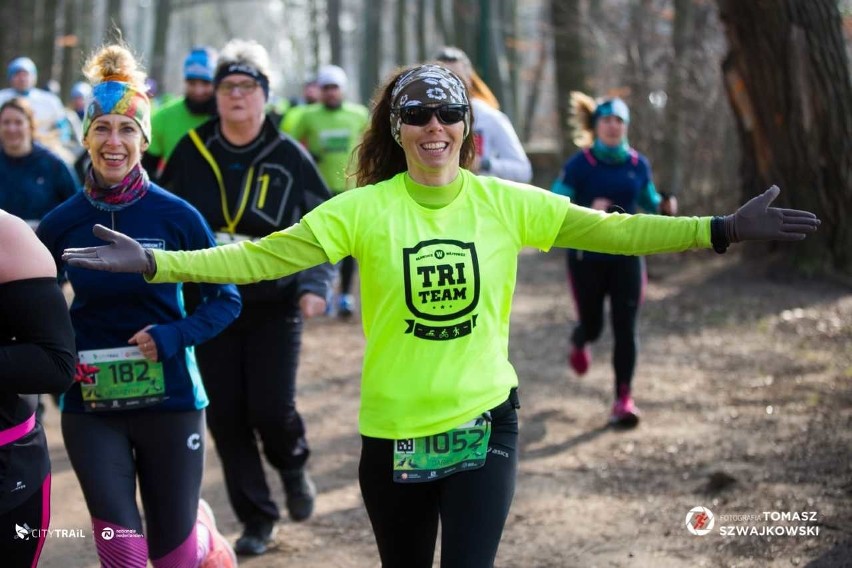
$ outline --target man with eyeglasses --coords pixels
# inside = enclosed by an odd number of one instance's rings
[[[266,552],[280,514],[267,485],[256,437],[262,442],[262,451],[283,480],[288,514],[293,521],[306,520],[313,512],[315,489],[305,469],[310,452],[303,422],[295,406],[296,373],[304,318],[324,314],[334,268],[327,263],[291,276],[238,287],[244,301],[240,318],[206,347],[195,350],[210,401],[207,419],[223,468],[230,502],[244,529],[234,548],[239,555],[259,555]],[[178,143],[161,177],[162,184],[194,205],[208,221],[220,244],[255,239],[288,227],[331,196],[309,154],[299,144],[278,131],[276,124],[263,113],[269,94],[269,57],[267,51],[255,41],[232,40],[222,50],[213,80],[219,116],[192,130]]]
[[[154,180],[162,170],[180,139],[192,128],[199,126],[216,115],[216,102],[213,84],[213,74],[215,70],[218,56],[214,49],[207,47],[195,47],[186,57],[184,63],[184,95],[161,106],[152,116],[152,136],[149,147],[142,158],[142,165]]]
[[[288,133],[305,146],[314,158],[321,174],[334,195],[339,194],[352,186],[347,183],[347,169],[352,153],[368,123],[369,111],[362,105],[346,101],[345,94],[348,81],[345,71],[337,65],[322,66],[317,75],[317,84],[320,90],[319,102],[306,108],[292,125]],[[340,264],[340,287],[337,302],[337,315],[346,318],[353,314],[354,304],[352,285],[356,265],[353,257],[345,257]]]

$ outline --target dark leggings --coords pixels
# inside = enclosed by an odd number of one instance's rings
[[[10,510],[0,514],[0,559],[0,564],[13,568],[33,568],[37,565],[47,534],[50,516],[50,475],[48,474],[40,488],[22,503]]]
[[[352,282],[355,274],[356,262],[354,258],[350,256],[346,256],[340,262],[340,294],[351,294]]]
[[[82,488],[89,512],[95,522],[132,530],[145,535],[150,558],[158,559],[173,551],[188,539],[195,527],[204,462],[205,423],[203,410],[164,412],[140,410],[109,414],[62,413],[62,430],[69,458]],[[143,555],[143,543],[135,538],[117,538],[106,543],[96,533],[96,544],[103,564],[107,546],[126,545],[127,550],[109,551],[109,554]],[[137,478],[148,529],[144,531],[136,499]],[[130,560],[118,560],[117,565],[131,566]]]
[[[229,500],[241,523],[259,522],[280,519],[280,513],[267,484],[257,438],[269,463],[280,472],[302,468],[310,455],[304,423],[296,408],[296,378],[303,324],[298,312],[283,304],[244,305],[240,317],[221,334],[196,348],[197,358],[210,401],[207,411],[208,422],[223,468]]]
[[[570,339],[575,346],[580,347],[599,338],[603,328],[604,300],[609,295],[611,320],[614,340],[612,363],[614,369],[616,397],[625,389],[630,390],[637,359],[638,341],[636,335],[636,327],[638,312],[642,299],[645,277],[644,259],[640,257],[623,256],[605,260],[577,259],[570,250],[568,257],[569,278],[575,299],[579,320]]]
[[[518,459],[517,454],[518,423],[517,412],[513,405],[505,403],[492,412],[493,425],[486,464],[480,469],[456,473],[438,481],[407,484],[395,483],[392,478],[393,458],[393,441],[362,436],[362,448],[359,472],[361,490],[376,539],[383,568],[431,568],[440,519],[442,531],[441,568],[487,568],[493,565],[514,493]]]

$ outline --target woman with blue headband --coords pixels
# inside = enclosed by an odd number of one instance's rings
[[[441,567],[479,568],[493,566],[514,492],[518,457],[518,377],[508,358],[509,321],[519,253],[526,245],[545,250],[555,246],[625,254],[646,254],[715,246],[720,252],[731,242],[752,239],[801,240],[820,223],[808,212],[767,208],[780,190],[773,188],[727,217],[689,218],[612,214],[577,206],[565,198],[531,186],[473,174],[467,170],[475,155],[468,95],[459,77],[442,66],[420,65],[395,72],[375,95],[370,126],[358,151],[357,187],[316,207],[297,224],[256,241],[246,241],[203,251],[173,252],[145,249],[130,237],[98,225],[93,231],[109,245],[67,250],[63,257],[71,266],[101,270],[143,273],[150,282],[196,281],[251,282],[279,277],[352,254],[361,266],[363,321],[366,345],[362,374],[359,430],[361,435],[360,486],[384,567],[432,567],[439,522],[441,526]]]
[[[582,150],[569,159],[551,188],[554,193],[567,196],[576,204],[598,210],[637,213],[640,208],[649,213],[676,214],[677,203],[673,197],[663,197],[655,188],[648,160],[629,145],[627,134],[630,117],[629,109],[621,98],[608,98],[597,102],[582,93],[574,92],[571,98],[575,142]],[[641,256],[596,253],[570,248],[567,252],[569,282],[572,289],[579,321],[572,334],[568,363],[580,377],[587,372],[591,362],[589,344],[598,339],[603,329],[604,301],[609,296],[614,345],[612,361],[615,377],[615,395],[609,422],[616,427],[632,428],[638,424],[639,412],[632,398],[632,382],[637,356],[636,325],[646,279],[645,265]]]
[[[74,328],[78,360],[76,382],[61,399],[61,424],[67,452],[84,494],[93,525],[95,545],[103,567],[145,568],[150,558],[154,568],[236,566],[235,553],[216,528],[209,506],[200,497],[205,447],[205,408],[208,402],[192,347],[218,334],[238,316],[241,304],[235,285],[211,284],[200,286],[204,304],[187,317],[180,285],[148,286],[139,275],[99,274],[69,266],[60,259],[65,247],[94,244],[88,227],[95,222],[125,231],[146,247],[168,250],[201,249],[216,245],[213,235],[196,209],[150,181],[140,162],[151,138],[150,105],[142,73],[130,52],[121,45],[103,47],[89,59],[84,70],[94,89],[83,121],[84,145],[91,158],[83,190],[49,213],[38,227],[38,234],[52,254],[60,273],[66,276],[76,294],[69,311]],[[136,501],[137,482],[146,522]]]

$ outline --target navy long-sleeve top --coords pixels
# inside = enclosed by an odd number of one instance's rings
[[[66,266],[61,259],[62,250],[71,247],[85,247],[105,244],[91,234],[93,225],[99,223],[130,236],[146,247],[164,250],[192,250],[216,246],[213,234],[197,210],[186,202],[152,183],[147,193],[135,203],[119,211],[109,212],[95,208],[81,192],[52,211],[41,221],[37,233],[57,262],[59,274],[67,277],[75,294],[70,310],[78,351],[127,347],[129,338],[148,325],[154,325],[148,332],[155,341],[165,380],[165,399],[150,408],[161,410],[186,410],[204,408],[208,401],[197,367],[192,347],[213,337],[224,329],[239,315],[242,303],[235,285],[201,284],[202,304],[188,317],[185,312],[181,284],[147,284],[141,274],[109,273]],[[80,383],[76,383],[63,398],[62,411],[67,412],[84,412]]]
[[[577,205],[588,207],[598,198],[605,198],[631,215],[639,212],[640,208],[652,213],[657,213],[662,197],[657,191],[652,176],[650,165],[646,157],[631,148],[621,160],[615,162],[599,159],[590,148],[579,152],[568,159],[551,189],[556,193],[567,196]],[[614,255],[584,252],[584,258],[601,260],[618,258]],[[568,254],[577,254],[572,249]]]
[[[80,190],[80,185],[74,173],[61,158],[40,144],[34,142],[32,152],[26,156],[12,157],[0,151],[0,208],[25,220],[34,221],[41,219],[45,214]]]

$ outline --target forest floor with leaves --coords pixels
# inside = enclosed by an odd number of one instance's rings
[[[504,568],[557,567],[852,567],[852,289],[839,284],[799,278],[757,261],[739,262],[733,254],[721,256],[705,251],[649,259],[649,283],[640,319],[640,358],[633,390],[643,418],[637,429],[618,432],[605,426],[612,397],[611,336],[609,329],[593,348],[594,362],[587,376],[577,377],[566,366],[567,337],[576,317],[565,282],[563,252],[524,251],[520,258],[519,278],[512,318],[510,355],[520,377],[520,465],[516,493],[495,566]],[[360,322],[323,318],[307,324],[300,373],[298,404],[307,424],[313,455],[310,468],[319,490],[314,517],[303,523],[281,522],[273,549],[264,556],[241,561],[242,567],[373,568],[380,564],[357,484],[359,372],[363,345]],[[62,445],[58,411],[50,404],[45,419],[53,461],[52,529],[83,529],[86,538],[48,538],[40,566],[47,568],[88,568],[98,566],[85,503]],[[218,460],[210,444],[202,493],[214,507],[221,530],[233,541],[241,530],[227,502]],[[709,534],[697,537],[686,529],[686,515],[697,505],[711,510],[716,524]],[[778,531],[801,526],[811,534],[800,536],[724,535],[732,530]],[[270,469],[268,477],[281,504],[282,490]]]

